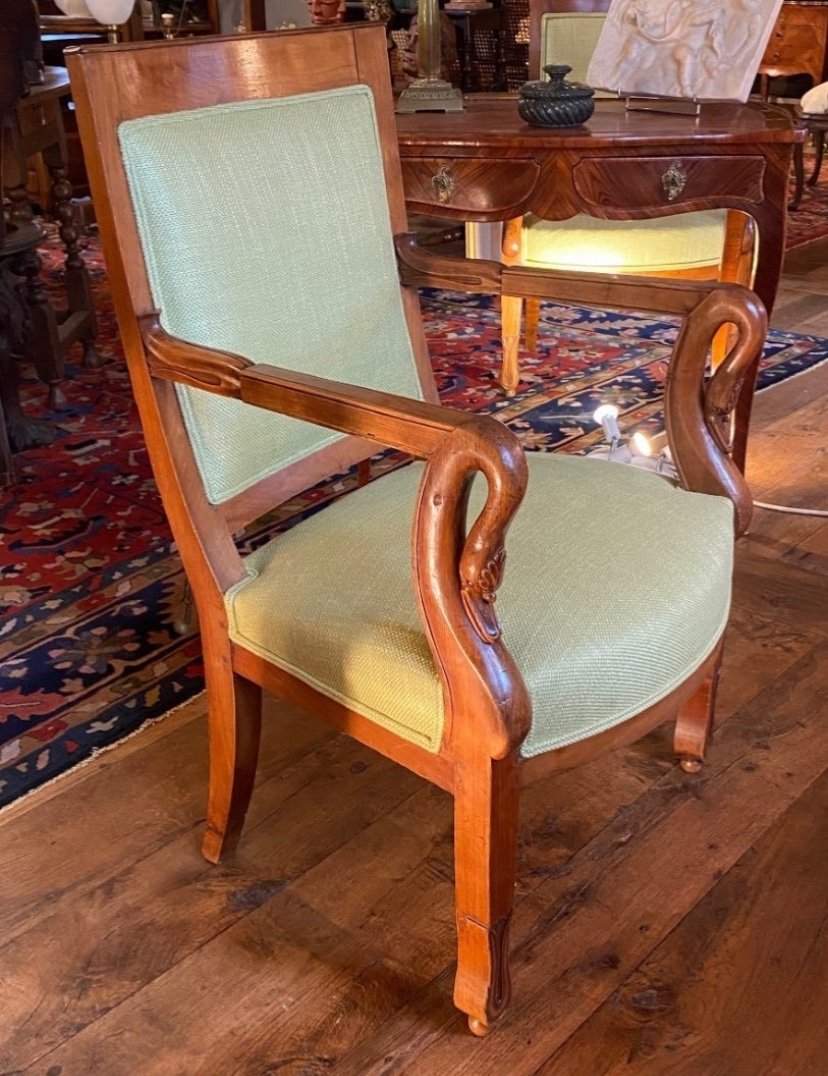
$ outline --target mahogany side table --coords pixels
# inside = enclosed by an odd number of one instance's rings
[[[96,322],[89,278],[78,246],[81,234],[71,202],[72,190],[67,173],[67,150],[61,110],[62,102],[70,96],[68,73],[64,68],[46,67],[44,84],[32,86],[30,92],[6,118],[3,181],[10,203],[10,221],[17,222],[32,220],[32,212],[26,190],[28,160],[41,153],[52,182],[53,213],[59,224],[59,234],[66,253],[65,274],[68,305],[66,311],[56,314],[49,305],[41,308],[43,317],[38,319],[31,334],[31,345],[40,370],[44,369],[44,351],[49,353],[52,371],[49,376],[51,406],[59,406],[63,398],[58,384],[62,378],[65,355],[73,342],[82,341],[85,364],[95,367],[102,362],[94,346]]]

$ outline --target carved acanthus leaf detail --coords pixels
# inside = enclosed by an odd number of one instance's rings
[[[743,378],[733,379],[724,387],[721,381],[717,381],[715,374],[706,390],[704,400],[704,415],[706,424],[717,445],[723,453],[730,455],[733,447],[733,415],[741,390]]]
[[[505,567],[506,553],[505,548],[500,547],[477,573],[461,580],[461,596],[464,608],[481,640],[486,643],[493,643],[500,638],[501,632],[494,608],[496,593],[501,584]]]

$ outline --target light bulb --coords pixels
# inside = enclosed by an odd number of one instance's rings
[[[652,447],[649,440],[646,435],[639,431],[632,436],[632,443],[637,454],[644,457],[650,457],[652,454]]]
[[[599,406],[595,411],[593,415],[593,419],[602,426],[606,441],[611,444],[620,440],[620,431],[617,420],[619,414],[619,410],[615,405],[606,403]]]

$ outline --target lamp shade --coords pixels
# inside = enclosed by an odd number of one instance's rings
[[[85,0],[91,16],[104,25],[120,25],[128,20],[134,7],[135,0]]]

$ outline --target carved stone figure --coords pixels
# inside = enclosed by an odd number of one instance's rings
[[[603,31],[587,73],[591,85],[624,93],[645,93],[676,97],[707,99],[714,98],[746,100],[767,41],[783,0],[654,0],[612,0]]]

